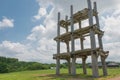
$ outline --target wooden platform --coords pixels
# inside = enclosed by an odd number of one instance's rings
[[[89,48],[88,49],[78,50],[73,53],[75,54],[67,53],[63,53],[57,54],[53,54],[53,59],[56,59],[58,57],[61,59],[68,59],[72,57],[73,56],[77,58],[80,58],[84,56],[90,56],[91,55],[91,51],[93,51],[97,53],[99,55],[104,56],[108,56],[109,51],[108,53],[108,51],[103,51],[99,48],[97,48],[94,50],[93,50]]]
[[[79,29],[78,29],[73,32],[74,39],[76,39],[82,37],[89,36],[89,33],[91,29],[93,29],[96,35],[97,34],[103,35],[104,32],[99,29],[96,25],[92,25],[94,26],[89,26]],[[71,35],[72,33],[70,32],[66,32],[68,33],[61,34],[61,35],[54,38],[54,40],[57,40],[55,41],[60,40],[62,42],[70,41],[71,39]]]
[[[73,20],[74,24],[78,22],[83,20],[88,19],[88,10],[89,12],[88,8],[86,8],[82,10],[77,12],[74,14],[73,15],[73,19],[74,21]],[[61,20],[60,22],[60,26],[64,28],[65,28],[71,25],[71,20],[70,19],[66,21],[65,20]],[[97,14],[98,13],[93,10],[93,16],[96,16]]]

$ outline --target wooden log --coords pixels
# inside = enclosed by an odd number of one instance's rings
[[[104,77],[105,76],[107,76],[108,75],[107,70],[107,66],[105,60],[105,56],[104,58],[101,54],[100,58],[101,56],[102,68]],[[98,34],[98,37],[99,47],[103,50],[102,38],[100,34]],[[95,16],[97,26],[100,30],[99,19],[98,15]],[[94,9],[96,13],[97,11],[97,5],[95,1],[94,3]]]
[[[76,58],[74,57],[72,57],[72,62],[71,73],[72,75],[76,75]]]
[[[60,73],[60,61],[59,57],[57,57],[56,62],[56,74],[59,75]],[[58,25],[57,32],[57,36],[60,36],[60,22],[59,24],[60,18],[60,11],[58,14],[58,23],[57,27]],[[57,54],[60,54],[60,40],[58,40],[57,43]]]
[[[83,67],[82,65],[83,69],[83,74],[87,74],[86,64],[86,60],[87,58],[88,57],[84,56],[82,58],[82,63]]]
[[[71,59],[69,58],[67,59],[68,65],[68,74],[71,74]],[[70,53],[69,45],[69,41],[64,42],[66,43],[67,49],[67,53]],[[68,25],[66,25],[66,34],[68,31]],[[67,15],[65,19],[66,21],[67,23],[68,17]]]
[[[71,74],[71,62],[70,57],[68,60],[67,58],[68,66],[68,74]]]
[[[71,4],[71,54],[74,54],[75,49],[74,38],[73,34],[74,30],[73,15],[73,6]],[[75,62],[76,61],[75,57],[72,57],[72,68],[71,73],[72,75],[76,75],[76,71]]]
[[[83,42],[84,38],[83,40],[84,37],[80,37],[80,43],[81,47],[80,45],[81,50],[84,49]],[[81,29],[81,21],[79,21],[79,29]]]
[[[67,33],[68,31],[68,25],[66,24],[65,27]],[[68,16],[66,16],[65,19],[66,23],[67,22],[68,18]]]
[[[91,52],[92,58],[92,71],[93,77],[99,77],[98,68],[98,64],[96,52],[94,50],[96,49],[96,45],[95,41],[96,43],[95,38],[95,34],[92,28],[90,31],[90,37],[91,45],[91,49],[94,51]],[[92,9],[91,0],[87,0],[88,4],[88,9],[89,9],[88,13],[89,19],[89,25],[92,26],[93,24],[93,13]]]

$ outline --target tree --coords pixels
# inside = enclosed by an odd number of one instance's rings
[[[7,65],[4,63],[0,63],[0,73],[7,73],[8,72]]]

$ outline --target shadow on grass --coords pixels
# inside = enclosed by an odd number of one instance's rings
[[[74,76],[66,74],[54,75],[56,74],[43,74],[41,75],[35,76],[43,80],[96,80],[90,75],[78,74]]]

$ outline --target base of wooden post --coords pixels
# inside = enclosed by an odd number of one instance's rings
[[[59,75],[60,73],[60,59],[58,57],[56,60],[56,75]]]
[[[98,59],[96,52],[93,51],[91,56],[92,58],[92,73],[93,77],[98,78],[99,77],[98,66],[98,61],[97,57]]]
[[[105,61],[105,57],[102,57],[101,55],[101,60],[103,72],[103,76],[107,76],[108,75],[107,70],[107,66]]]
[[[70,59],[67,59],[68,65],[68,74],[71,74],[71,63]]]
[[[83,69],[83,74],[87,74],[86,65],[86,61],[87,57],[85,56],[83,57],[82,58],[82,63],[83,67],[82,65]]]
[[[76,65],[75,61],[76,63],[76,58],[74,56],[72,59],[72,64],[71,73],[72,75],[76,75],[76,66],[74,65]]]

